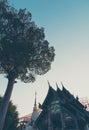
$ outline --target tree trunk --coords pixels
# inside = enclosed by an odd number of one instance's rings
[[[2,102],[0,108],[0,130],[3,130],[3,126],[4,126],[5,119],[8,108],[9,103],[12,92],[14,83],[15,83],[15,77],[13,76],[14,77],[9,77],[8,79],[8,83],[6,91],[4,96],[2,100]]]

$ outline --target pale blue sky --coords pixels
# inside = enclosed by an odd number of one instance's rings
[[[89,99],[89,0],[43,0],[9,0],[11,5],[19,9],[20,8],[27,8],[32,14],[32,20],[40,27],[44,27],[45,29],[45,34],[46,38],[50,43],[50,45],[54,46],[56,55],[55,57],[55,61],[52,63],[52,67],[50,71],[46,74],[45,75],[40,77],[38,76],[36,81],[35,82],[35,83],[26,84],[22,83],[19,81],[18,82],[15,86],[11,98],[16,105],[17,105],[20,116],[28,114],[32,112],[34,102],[34,98],[35,90],[37,91],[37,102],[41,102],[42,103],[47,93],[48,89],[47,79],[50,83],[56,90],[56,81],[61,89],[61,85],[60,82],[62,82],[67,89],[75,95],[79,95],[79,97],[88,97]],[[5,92],[7,80],[1,76],[0,75],[0,80],[1,92],[0,92],[3,96],[4,90]]]

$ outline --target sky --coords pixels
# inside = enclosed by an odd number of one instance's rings
[[[89,100],[89,0],[36,0],[9,0],[10,5],[11,5],[18,9],[23,8],[25,8],[32,13],[32,20],[33,22],[34,20],[38,27],[44,27],[45,31],[45,39],[49,40],[50,46],[54,46],[56,55],[55,58],[54,62],[52,63],[51,70],[48,72],[43,76],[37,76],[36,81],[33,83],[26,83],[26,84],[20,81],[18,81],[18,83],[14,85],[13,93],[12,94],[11,99],[16,106],[17,104],[17,109],[19,112],[19,116],[23,116],[28,114],[32,112],[34,103],[35,95],[35,90],[37,93],[37,103],[43,103],[44,100],[47,94],[49,88],[48,83],[48,81],[53,88],[56,89],[56,82],[60,88],[62,89],[61,85],[61,81],[67,90],[68,89],[76,98],[77,94],[79,98],[83,98],[87,97]],[[5,91],[7,84],[7,80],[4,75],[0,75],[0,85],[1,89],[0,94],[3,95]]]

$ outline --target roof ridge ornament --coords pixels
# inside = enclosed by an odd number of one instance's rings
[[[61,81],[62,89],[63,90],[65,88],[62,82]]]
[[[56,85],[57,89],[59,88],[57,83],[56,81]]]
[[[51,87],[51,86],[48,80],[47,80],[49,88]]]
[[[57,91],[61,91],[60,87],[58,85],[56,81],[56,83]]]

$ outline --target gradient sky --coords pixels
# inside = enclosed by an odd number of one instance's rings
[[[76,97],[77,94],[80,98],[85,97],[89,98],[89,0],[9,0],[9,3],[18,9],[21,8],[27,8],[32,14],[32,19],[38,26],[39,27],[44,27],[45,29],[45,38],[50,42],[50,46],[54,46],[56,55],[55,60],[52,64],[52,68],[51,69],[48,73],[43,76],[37,76],[36,82],[32,83],[28,83],[26,84],[19,81],[15,84],[11,99],[13,103],[17,105],[18,110],[21,116],[31,113],[33,108],[35,91],[37,91],[37,102],[43,103],[41,102],[43,102],[48,90],[48,85],[47,80],[48,80],[55,90],[56,88],[56,81],[61,89],[61,81],[67,89]],[[3,95],[6,88],[7,82],[3,75],[1,76],[0,77],[0,82],[1,90],[0,94]]]

